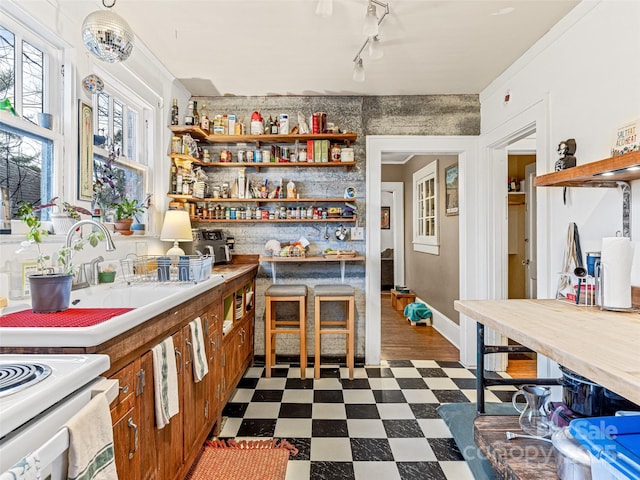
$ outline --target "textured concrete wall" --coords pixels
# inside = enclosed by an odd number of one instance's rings
[[[343,130],[358,133],[358,140],[353,146],[357,166],[347,171],[343,168],[285,168],[256,170],[246,169],[247,180],[258,182],[282,180],[285,184],[292,178],[301,197],[342,197],[347,186],[355,187],[360,226],[364,225],[366,206],[365,192],[366,180],[365,136],[374,134],[433,135],[474,135],[480,132],[479,104],[477,95],[448,95],[441,96],[354,97],[197,97],[199,109],[205,104],[210,118],[217,114],[234,113],[248,125],[252,111],[260,111],[263,118],[274,117],[281,113],[288,113],[291,127],[297,125],[297,111],[301,112],[308,118],[312,112],[326,112],[328,121],[333,122]],[[212,228],[222,228],[227,234],[235,237],[235,248],[238,253],[265,253],[264,246],[269,239],[276,239],[282,242],[295,241],[304,235],[310,242],[308,255],[318,255],[328,247],[335,249],[353,249],[364,254],[365,246],[364,241],[338,241],[333,233],[338,226],[332,223],[304,224],[279,224],[266,222],[255,224],[204,224]],[[301,283],[310,286],[340,282],[340,263],[321,264],[290,264],[277,266],[278,283]],[[365,281],[364,263],[347,263],[345,281],[356,289],[356,355],[363,358],[366,322]],[[257,355],[264,355],[264,292],[271,283],[272,264],[262,264],[259,273],[256,295],[256,331],[255,350]],[[323,355],[344,355],[344,337],[323,336]],[[299,351],[299,340],[293,336],[281,336],[277,342],[277,354],[297,355]],[[209,180],[212,185],[236,179],[237,169],[210,169]],[[313,295],[308,298],[307,335],[308,353],[313,355]],[[214,161],[222,148],[229,148],[235,156],[238,146],[210,146]],[[337,305],[327,309],[327,315],[340,313]],[[353,223],[344,223],[347,228]],[[317,204],[324,207],[330,204]]]

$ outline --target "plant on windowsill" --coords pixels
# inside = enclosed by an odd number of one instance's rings
[[[86,209],[82,207],[72,205],[65,201],[61,201],[58,197],[53,197],[48,203],[33,207],[34,212],[48,208],[56,208],[58,211],[51,212],[50,215],[52,221],[54,234],[66,234],[73,225],[74,224],[81,219],[81,214],[88,215],[92,214]]]
[[[141,203],[136,199],[128,199],[124,198],[117,202],[109,203],[109,207],[114,209],[116,218],[115,225],[115,231],[125,235],[132,235],[131,225],[135,216],[139,213],[143,213],[147,207],[142,203]]]
[[[102,233],[98,231],[93,231],[84,238],[76,238],[69,247],[64,246],[59,249],[51,256],[42,252],[41,243],[48,234],[37,215],[36,211],[51,205],[47,204],[36,207],[29,203],[22,201],[18,205],[18,216],[29,228],[26,235],[26,246],[34,242],[38,250],[38,254],[36,258],[37,273],[28,275],[30,285],[32,301],[32,310],[36,313],[48,313],[67,310],[69,305],[71,288],[73,277],[77,270],[72,261],[74,255],[80,251],[88,244],[94,247],[104,238]],[[75,206],[74,213],[79,216]]]

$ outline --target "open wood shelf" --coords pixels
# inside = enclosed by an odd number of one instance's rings
[[[327,140],[335,142],[342,142],[348,145],[357,140],[357,133],[347,133],[333,134],[329,133],[317,134],[250,135],[215,135],[200,128],[194,126],[174,125],[168,127],[174,134],[190,134],[193,138],[211,143],[226,143],[230,144],[247,143],[254,143],[259,145],[263,143],[295,143],[296,141],[319,140]]]
[[[352,223],[356,221],[356,217],[340,217],[316,219],[236,219],[232,220],[222,219],[203,219],[196,217],[190,217],[192,222],[205,223],[280,223]]]
[[[640,152],[631,152],[626,154],[597,161],[555,172],[538,176],[533,180],[536,187],[546,186],[551,187],[618,187],[616,182],[621,181],[628,182],[634,180],[640,179]]]
[[[348,169],[356,165],[356,162],[269,162],[204,162],[194,157],[183,154],[170,154],[169,156],[173,159],[184,162],[190,162],[191,164],[208,167],[213,167],[248,168],[252,167],[258,170],[266,168],[295,168],[318,167],[322,168],[327,167],[343,167]]]
[[[168,194],[167,196],[175,200],[186,202],[200,202],[223,203],[251,203],[255,204],[270,203],[323,203],[348,202],[351,200],[340,197],[328,198],[271,198],[197,198],[190,195],[186,195]]]

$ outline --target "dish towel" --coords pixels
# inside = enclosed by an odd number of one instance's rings
[[[75,415],[66,425],[69,431],[68,470],[67,479],[72,480],[80,479],[85,480],[117,480],[114,452],[111,416],[108,401],[104,393],[99,393]]]
[[[153,363],[154,371],[154,391],[156,424],[158,429],[162,429],[179,410],[178,383],[177,373],[173,341],[172,337],[169,337],[152,348]]]
[[[0,480],[36,480],[40,479],[40,460],[37,453],[32,453],[23,458],[4,473],[0,475]]]
[[[207,359],[201,321],[200,317],[198,317],[189,323],[191,334],[193,357],[193,371],[195,382],[200,382],[205,377],[208,372],[208,368]]]

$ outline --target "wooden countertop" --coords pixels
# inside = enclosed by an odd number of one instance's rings
[[[456,300],[453,305],[457,311],[546,356],[566,367],[600,384],[635,403],[640,404],[640,315],[636,313],[621,313],[601,310],[597,307],[582,307],[556,300]]]

